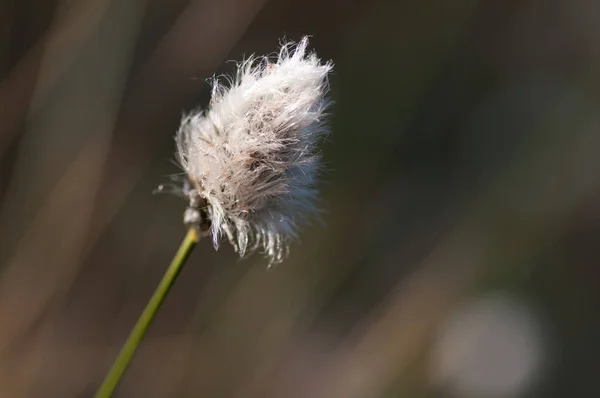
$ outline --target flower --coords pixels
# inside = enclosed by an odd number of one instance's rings
[[[287,254],[289,244],[296,236],[297,230],[316,211],[317,183],[320,169],[320,156],[316,145],[329,132],[324,119],[330,102],[326,97],[328,86],[328,76],[333,67],[331,62],[322,63],[315,53],[307,52],[308,39],[304,37],[299,43],[289,42],[282,44],[276,59],[253,56],[237,65],[237,74],[233,77],[226,77],[228,87],[216,78],[212,79],[212,97],[208,109],[192,112],[184,117],[176,137],[179,161],[189,179],[189,189],[185,190],[190,202],[185,218],[185,222],[199,225],[204,221],[216,249],[222,234],[226,235],[233,247],[242,257],[261,247],[272,263],[281,262]]]

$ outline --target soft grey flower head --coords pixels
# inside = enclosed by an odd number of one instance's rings
[[[308,40],[305,36],[299,43],[283,43],[276,57],[252,57],[238,64],[236,76],[226,79],[228,87],[216,78],[212,80],[212,98],[206,111],[195,111],[184,117],[177,135],[178,158],[187,175],[191,188],[187,192],[191,204],[186,217],[188,222],[205,221],[216,249],[221,236],[225,235],[238,253],[242,256],[261,248],[273,263],[281,262],[287,253],[289,243],[296,235],[297,229],[315,212],[316,188],[320,160],[317,144],[328,131],[324,118],[329,102],[326,97],[328,86],[328,75],[333,66],[330,62],[323,63],[316,54],[307,51]]]

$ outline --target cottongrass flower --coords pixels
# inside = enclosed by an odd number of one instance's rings
[[[216,78],[212,80],[212,97],[208,109],[195,111],[184,117],[177,135],[178,159],[187,175],[191,189],[185,191],[191,203],[185,218],[187,223],[208,222],[214,245],[217,249],[221,236],[225,235],[238,253],[243,257],[261,247],[272,263],[282,262],[299,226],[305,223],[314,211],[317,192],[316,185],[321,160],[316,146],[328,130],[324,120],[329,101],[326,97],[328,86],[328,75],[332,69],[332,62],[322,63],[316,54],[307,51],[308,40],[305,36],[299,43],[283,43],[276,57],[251,57],[237,65],[237,72],[234,77],[225,77],[228,87]]]
[[[95,398],[109,398],[113,393],[154,317],[180,272],[187,258],[201,235],[211,235],[216,248],[223,233],[242,257],[261,247],[273,263],[282,261],[299,226],[304,223],[315,210],[317,191],[315,185],[319,172],[319,154],[316,145],[327,132],[324,118],[329,102],[325,97],[328,86],[327,77],[333,66],[330,62],[322,63],[315,54],[307,52],[308,39],[304,38],[298,43],[284,43],[276,57],[253,57],[240,63],[235,77],[226,79],[230,87],[226,87],[217,79],[213,79],[212,99],[207,111],[196,111],[185,117],[177,134],[178,159],[186,173],[182,187],[169,187],[175,192],[188,198],[189,204],[183,219],[190,227],[175,256],[126,341],[96,394]]]

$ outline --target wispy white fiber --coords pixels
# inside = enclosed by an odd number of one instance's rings
[[[192,189],[187,193],[193,206],[201,207],[210,224],[210,232],[216,249],[222,236],[226,236],[241,257],[258,249],[263,250],[273,264],[281,262],[287,254],[289,243],[296,235],[297,230],[315,211],[316,185],[321,159],[316,145],[328,130],[324,120],[329,102],[326,96],[328,88],[328,75],[333,66],[330,62],[322,63],[315,53],[307,51],[308,40],[305,36],[299,43],[288,42],[283,44],[275,57],[252,57],[238,64],[235,76],[225,78],[227,85],[218,79],[212,79],[212,98],[208,109],[194,112],[184,117],[177,135],[178,159],[187,174]]]

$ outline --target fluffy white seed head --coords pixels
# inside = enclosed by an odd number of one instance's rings
[[[188,194],[191,202],[200,201],[210,225],[210,232],[216,249],[221,236],[225,235],[239,254],[243,256],[261,247],[273,264],[282,261],[297,230],[315,211],[316,187],[320,161],[317,144],[328,131],[324,119],[329,102],[325,96],[328,88],[328,75],[333,66],[330,62],[322,63],[316,54],[307,52],[308,39],[304,38],[298,43],[284,43],[276,57],[251,57],[237,65],[237,74],[232,78],[227,77],[228,87],[216,78],[212,80],[212,98],[206,111],[195,111],[184,117],[177,135],[178,157],[192,187]]]

